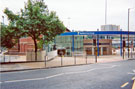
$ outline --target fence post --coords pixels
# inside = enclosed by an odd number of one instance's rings
[[[133,48],[134,54],[134,59],[135,57],[135,48]]]
[[[33,54],[32,56],[33,52],[33,51],[28,52],[31,53],[31,60],[32,62],[32,58]]]
[[[74,55],[74,63],[76,66],[76,55]]]
[[[61,57],[61,66],[63,66],[62,54]]]
[[[45,56],[45,69],[46,67],[46,54]]]
[[[4,63],[5,61],[5,53],[4,55]]]
[[[8,54],[8,60],[10,63],[10,56]]]
[[[97,63],[97,47],[95,47],[95,63]]]
[[[87,54],[86,56],[86,65],[87,63]]]
[[[123,48],[123,61],[124,59],[125,50],[123,46]]]

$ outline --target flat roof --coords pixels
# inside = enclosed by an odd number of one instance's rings
[[[120,34],[124,35],[128,35],[128,31],[80,31],[78,32],[66,32],[59,35],[62,36],[67,36],[70,35],[68,36],[73,35],[122,35]],[[130,35],[135,35],[135,32],[134,31],[130,31],[129,34]]]

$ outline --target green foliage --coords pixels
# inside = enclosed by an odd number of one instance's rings
[[[43,39],[38,36],[43,35],[44,35],[45,39],[44,40],[44,42],[48,43],[48,42],[53,40],[55,36],[63,32],[64,32],[65,28],[63,24],[56,15],[56,13],[54,12],[49,12],[48,8],[47,7],[44,3],[43,0],[38,0],[34,1],[32,0],[28,0],[28,3],[25,5],[25,9],[23,10],[21,10],[21,20],[19,22],[20,26],[22,26],[22,29],[23,27],[27,35],[32,37],[33,39],[34,41],[34,39],[39,40],[43,40]]]
[[[16,40],[14,38],[14,30],[9,29],[6,25],[1,24],[1,46],[7,48],[11,48],[16,44]]]
[[[16,14],[18,15],[15,14],[7,8],[4,10],[4,12],[7,16],[9,21],[9,24],[7,26],[3,25],[2,23],[2,27],[6,26],[5,27],[6,28],[2,28],[2,31],[4,31],[4,33],[2,33],[3,37],[2,40],[3,38],[2,42],[2,46],[6,47],[7,48],[11,48],[18,42],[19,42],[20,37],[24,36],[25,34],[22,29],[24,28],[21,28],[18,24],[19,18],[20,20],[20,15]],[[19,51],[19,48],[18,49]]]
[[[43,40],[40,40],[37,44],[37,45],[39,49],[43,49],[43,43],[44,45]]]

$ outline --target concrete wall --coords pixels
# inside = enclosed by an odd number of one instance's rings
[[[47,51],[38,51],[37,54],[37,61],[44,61],[45,60],[46,52]],[[27,52],[26,55],[26,60],[29,61],[35,61],[35,52],[31,51],[33,52]],[[47,57],[46,60],[49,60],[55,58],[57,55],[57,50],[55,50],[47,53]]]
[[[35,52],[31,51],[32,52],[27,52],[26,55],[26,61],[35,61]],[[37,61],[44,61],[44,59],[46,52],[44,51],[38,51],[37,54]]]
[[[47,60],[49,60],[55,58],[57,55],[57,50],[53,50],[55,51],[48,52],[48,56],[47,54],[48,58]]]

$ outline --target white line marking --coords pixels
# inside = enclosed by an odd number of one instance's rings
[[[135,73],[130,73],[130,72],[127,74],[135,75]]]
[[[46,79],[47,79],[59,76],[64,75],[64,73],[59,73],[61,74],[58,74],[46,77]]]
[[[110,66],[110,64],[97,64],[100,65]]]
[[[75,74],[80,73],[84,73],[96,70],[101,69],[106,69],[116,67],[118,65],[113,65],[110,67],[98,68],[96,68],[84,71],[72,72],[64,73],[67,74]]]
[[[36,70],[26,70],[24,71],[20,71],[10,72],[0,73],[1,74],[7,74],[18,73],[22,73],[34,71],[38,71]]]
[[[4,81],[1,83],[5,83],[18,82],[26,81],[39,80],[48,79],[60,76],[65,75],[73,74],[84,73],[96,70],[102,69],[106,69],[113,68],[119,65],[113,65],[110,67],[106,67],[100,68],[96,68],[84,71],[71,72],[65,73],[61,73],[49,76],[41,78],[30,79],[16,80]]]
[[[46,78],[36,78],[34,79],[29,79],[17,80],[5,81],[4,82],[4,83],[17,82],[27,81],[38,80],[42,80]]]

